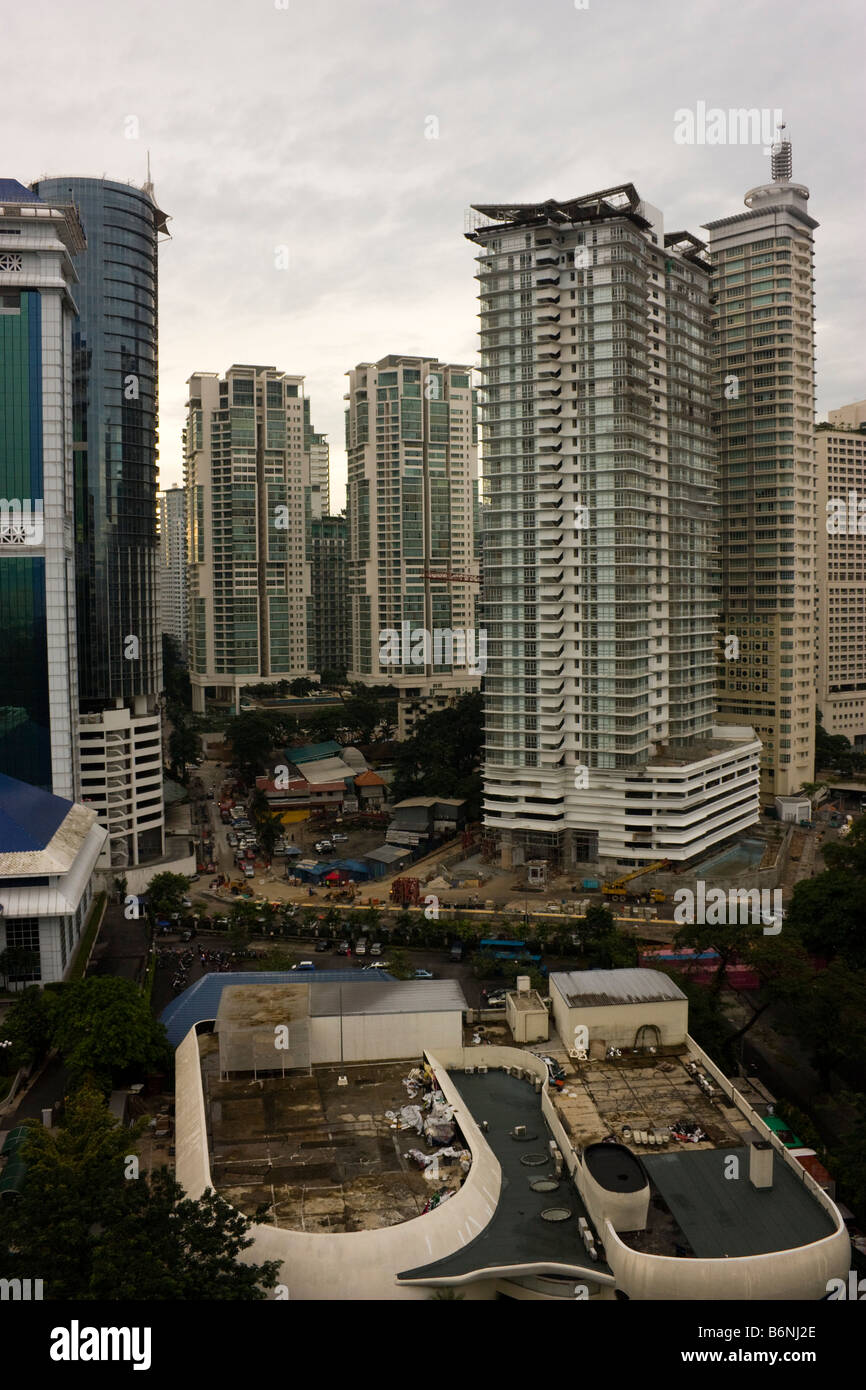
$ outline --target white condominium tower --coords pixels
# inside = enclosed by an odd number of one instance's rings
[[[186,578],[186,495],[184,488],[177,487],[158,493],[160,562],[159,572],[161,628],[162,633],[171,635],[178,644],[182,659],[187,659],[188,635],[188,600]]]
[[[471,368],[422,357],[391,355],[375,363],[362,363],[349,373],[346,439],[348,458],[347,515],[349,531],[348,564],[352,646],[349,680],[370,684],[394,684],[406,701],[427,708],[443,705],[458,692],[478,688],[484,664],[484,634],[476,632],[477,568],[474,562],[474,508],[477,495],[477,436]]]
[[[307,676],[306,610],[309,591],[304,532],[304,458],[303,377],[285,374],[270,366],[233,365],[223,378],[215,373],[197,373],[189,379],[188,417],[185,433],[185,479],[187,502],[190,671],[194,709],[202,712],[211,701],[237,713],[242,686]]]
[[[716,472],[709,414],[709,275],[701,242],[686,232],[664,233],[661,215],[628,184],[569,201],[475,207],[467,235],[479,248],[485,491],[483,621],[488,633],[484,822],[506,865],[538,857],[564,868],[605,857],[629,864],[688,860],[754,822],[757,815],[758,744],[752,730],[713,727],[717,618],[713,601]]]
[[[845,736],[860,750],[866,749],[866,400],[829,412],[829,424],[819,424],[816,435],[818,455],[818,645],[817,699],[826,733]]]
[[[721,488],[721,634],[739,644],[737,657],[721,661],[718,716],[724,722],[752,724],[762,741],[761,799],[770,804],[776,795],[793,795],[814,776],[815,666],[816,499],[813,232],[818,224],[807,212],[808,188],[792,182],[791,144],[784,140],[773,149],[771,182],[753,189],[744,197],[748,211],[706,224],[714,270],[715,319],[714,424],[718,435]]]

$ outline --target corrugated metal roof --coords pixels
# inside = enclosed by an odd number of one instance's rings
[[[346,779],[354,777],[356,770],[351,767],[340,757],[334,756],[302,763],[303,774],[307,782],[313,787],[317,789],[323,784],[337,782],[341,779]]]
[[[334,740],[311,745],[305,745],[294,748],[284,749],[287,760],[297,765],[312,761],[317,761],[342,753],[342,747]]]
[[[310,1001],[310,1015],[314,1017],[410,1013],[463,1011],[469,1008],[462,990],[455,980],[410,981],[394,981],[383,972],[367,971],[367,980],[372,980],[372,984],[358,980],[356,976],[347,983],[324,983],[320,980],[315,982],[321,986],[312,993]]]
[[[202,977],[179,995],[165,1008],[160,1018],[166,1029],[170,1045],[177,1048],[194,1024],[217,1019],[223,990],[228,987],[237,985],[294,984],[304,983],[313,986],[326,986],[340,983],[361,989],[381,986],[382,980],[376,978],[377,974],[385,974],[386,981],[392,978],[383,972],[360,972],[356,969],[351,971],[284,972],[244,972],[210,973]]]
[[[24,885],[7,886],[1,881],[4,914],[8,917],[43,917],[68,916],[75,912],[82,898],[108,833],[103,827],[93,824],[68,873],[51,875],[53,881],[46,885]]]
[[[685,1000],[686,996],[669,977],[657,971],[641,968],[555,972],[549,977],[569,1006],[595,1006],[654,1002],[666,1000]]]
[[[385,863],[392,863],[405,858],[412,852],[406,847],[385,844],[367,853],[364,859]]]

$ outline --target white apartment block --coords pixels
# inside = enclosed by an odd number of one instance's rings
[[[195,373],[189,380],[188,414],[185,435],[185,480],[187,507],[190,677],[195,711],[203,711],[211,700],[237,713],[243,686],[308,676],[306,617],[310,591],[309,566],[305,558],[305,450],[303,378],[266,366],[235,365],[222,377],[215,373]]]
[[[188,600],[186,578],[186,492],[178,487],[158,493],[159,523],[160,566],[159,570],[161,631],[173,637],[179,646],[182,656],[186,659],[188,647]]]
[[[791,146],[784,140],[774,149],[771,182],[751,190],[744,198],[748,211],[707,224],[714,271],[715,329],[714,423],[718,439],[721,492],[721,636],[738,640],[738,656],[720,661],[719,720],[753,726],[761,741],[761,800],[771,805],[776,795],[792,795],[813,778],[815,691],[816,482],[813,230],[819,225],[807,212],[808,189],[791,181]]]
[[[349,680],[371,685],[392,684],[400,691],[401,729],[412,723],[411,705],[429,711],[459,692],[478,689],[485,662],[483,632],[477,631],[478,573],[475,557],[474,518],[477,490],[477,432],[471,368],[426,357],[390,355],[375,363],[362,363],[348,373],[346,436],[348,460],[347,506],[352,647]]]
[[[627,184],[563,203],[477,206],[466,234],[479,247],[485,498],[483,622],[488,634],[485,716],[484,824],[501,849],[503,867],[537,856],[565,868],[604,857],[632,865],[662,859],[685,862],[754,822],[758,813],[758,741],[749,727],[723,731],[714,725],[716,609],[712,591],[716,516],[716,464],[710,421],[709,267],[700,241],[686,232],[665,233],[661,213]]]
[[[118,697],[113,708],[79,716],[79,735],[81,763],[82,802],[97,812],[99,823],[109,832],[96,866],[99,870],[134,868],[163,854],[165,834],[165,814],[162,790],[163,773],[161,716],[159,711],[147,708],[152,702],[148,696],[140,695],[127,702]]]
[[[858,749],[866,749],[866,401],[829,411],[829,426],[820,425],[816,433],[818,465],[818,643],[817,702],[823,716],[823,726],[828,733],[846,736]]]

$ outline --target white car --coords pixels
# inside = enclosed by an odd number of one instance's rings
[[[346,834],[342,834],[336,833],[331,836],[333,843],[346,842],[349,840],[349,836]]]
[[[373,971],[384,970],[388,968],[388,962],[376,961],[362,967],[362,971]]]
[[[315,849],[317,853],[330,853],[333,849],[333,844],[330,840],[324,839],[315,843]]]

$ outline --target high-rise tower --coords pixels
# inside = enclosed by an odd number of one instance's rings
[[[347,505],[352,645],[350,680],[370,684],[393,684],[401,692],[401,728],[405,730],[408,706],[422,710],[444,705],[459,692],[478,688],[484,663],[484,635],[477,632],[478,581],[473,529],[477,476],[477,428],[470,368],[421,357],[390,355],[375,363],[362,363],[348,373],[346,436],[348,459]]]
[[[745,199],[747,211],[706,224],[714,271],[714,427],[718,438],[721,491],[721,633],[726,654],[721,658],[718,691],[720,722],[752,724],[762,741],[761,800],[793,794],[813,776],[815,703],[816,460],[814,427],[815,387],[813,233],[818,224],[807,212],[808,188],[792,181],[791,144],[784,138],[773,149],[771,182],[750,190]]]
[[[828,423],[817,427],[818,477],[817,535],[818,539],[817,607],[818,657],[817,698],[825,731],[832,735],[844,735],[862,752],[866,747],[866,402],[862,401],[830,411]]]
[[[76,258],[78,315],[73,330],[73,408],[75,479],[74,539],[76,563],[82,792],[110,833],[100,867],[124,868],[161,856],[165,847],[159,696],[162,680],[157,568],[157,245],[167,223],[149,184],[144,189],[106,179],[56,177],[32,185],[42,200],[75,208],[83,224],[88,248]]]
[[[564,868],[602,857],[626,863],[690,859],[749,825],[757,818],[757,742],[750,728],[721,730],[714,725],[716,614],[712,591],[716,515],[715,454],[709,420],[709,268],[701,241],[685,231],[665,234],[662,216],[628,184],[564,202],[477,206],[466,234],[479,248],[485,498],[483,619],[488,635],[484,828],[500,845],[503,865],[538,856]]]
[[[161,632],[170,635],[177,643],[182,659],[186,660],[188,652],[188,600],[186,570],[186,493],[183,488],[175,487],[159,493],[160,591]]]
[[[308,565],[305,556],[305,480],[303,379],[266,366],[234,365],[222,378],[214,373],[197,373],[190,377],[185,447],[185,485],[187,490],[190,669],[194,710],[204,710],[210,701],[238,712],[239,692],[245,686],[309,675],[307,652]]]

